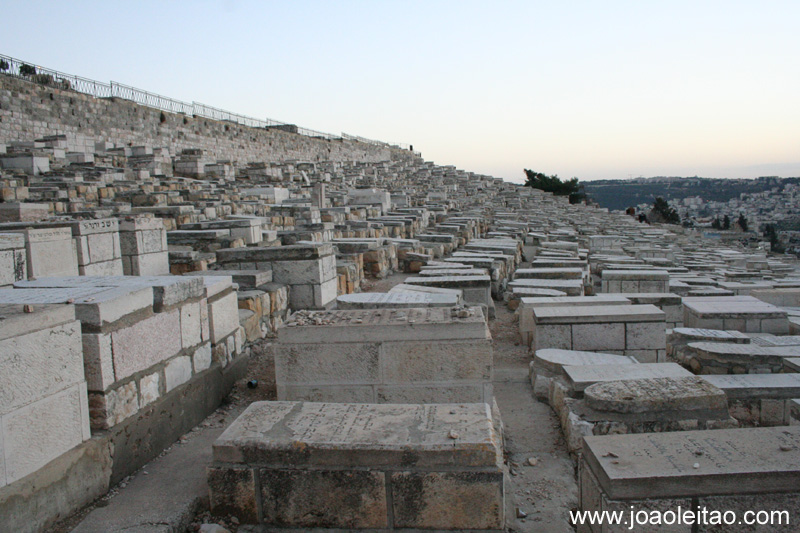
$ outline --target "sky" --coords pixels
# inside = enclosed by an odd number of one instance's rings
[[[533,1],[269,1],[105,2],[8,1],[4,6],[0,53],[56,70],[106,82],[111,80],[188,102],[194,101],[246,115],[278,120],[321,131],[351,134],[389,142],[411,144],[427,160],[518,182],[524,181],[524,169],[586,180],[655,176],[698,176],[722,178],[749,178],[767,175],[800,177],[800,1],[779,1]]]

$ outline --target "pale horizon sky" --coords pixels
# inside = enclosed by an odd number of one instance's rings
[[[112,80],[185,101],[196,101],[245,115],[275,119],[326,132],[352,134],[385,141],[411,144],[428,160],[521,183],[524,168],[583,180],[657,176],[752,178],[765,175],[800,176],[800,1],[699,1],[645,2],[297,1],[285,2],[228,0],[217,2],[16,2],[5,6],[1,53],[53,69],[107,82]]]

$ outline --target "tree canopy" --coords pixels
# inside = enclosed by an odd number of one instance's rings
[[[552,193],[557,196],[569,196],[570,203],[578,203],[584,199],[585,195],[582,191],[582,186],[579,182],[578,178],[574,176],[571,180],[562,181],[557,175],[547,176],[546,174],[527,169],[523,169],[526,175],[526,181],[524,185],[530,187]]]
[[[737,225],[740,227],[743,232],[747,232],[748,230],[748,222],[746,218],[741,212],[737,221]]]
[[[653,221],[658,222],[662,222],[670,224],[681,224],[680,216],[674,208],[670,206],[668,202],[661,197],[657,197],[654,202],[650,218]]]

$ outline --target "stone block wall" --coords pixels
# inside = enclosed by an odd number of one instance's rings
[[[22,305],[0,305],[4,319],[0,337],[0,488],[10,484],[37,470],[90,437],[86,383],[81,354],[81,323],[75,319],[74,306],[39,306],[32,312],[25,311]]]
[[[99,99],[73,91],[48,87],[6,76],[0,76],[0,139],[7,141],[25,141],[50,135],[67,134],[70,141],[66,151],[92,153],[97,141],[111,142],[119,146],[133,146],[144,145],[168,148],[171,154],[179,154],[184,149],[202,149],[210,158],[237,161],[242,164],[249,162],[294,160],[311,161],[359,161],[376,162],[415,157],[412,152],[352,141],[325,140],[274,129],[258,129],[220,121],[163,112],[121,99]]]

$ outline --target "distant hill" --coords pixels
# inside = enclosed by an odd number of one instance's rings
[[[786,183],[800,183],[800,178],[761,177],[754,179],[722,179],[691,177],[654,177],[630,179],[588,181],[582,182],[587,196],[602,206],[614,210],[621,210],[644,203],[652,203],[658,195],[669,201],[689,197],[698,196],[707,201],[726,202],[732,198],[738,198],[741,193],[754,193],[766,191],[775,188],[782,189]]]

